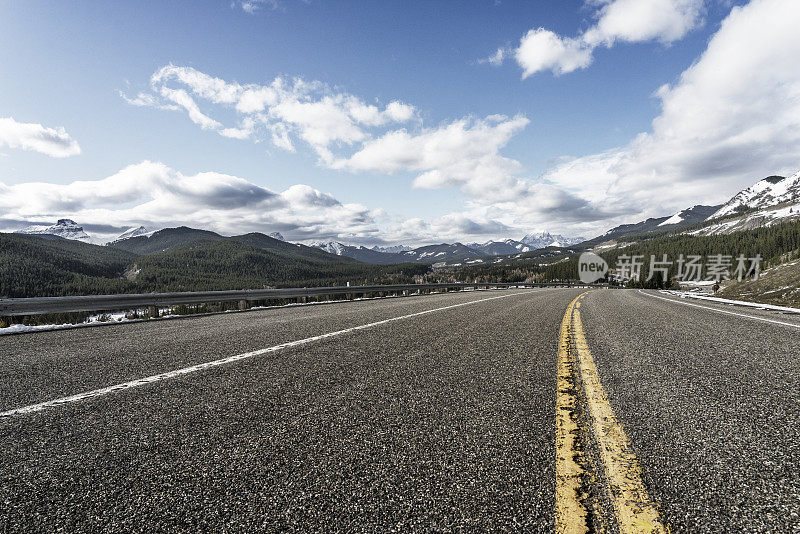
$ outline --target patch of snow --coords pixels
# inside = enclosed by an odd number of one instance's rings
[[[745,230],[756,226],[761,227],[768,227],[784,221],[800,218],[800,202],[792,205],[787,205],[780,208],[764,209],[744,215],[740,217],[723,222],[710,225],[688,233],[691,235],[713,235],[733,232],[739,230]]]
[[[678,212],[669,218],[658,225],[659,226],[663,226],[675,224],[678,224],[684,220],[681,216],[681,212]]]
[[[88,317],[81,323],[74,324],[72,323],[36,325],[13,324],[5,328],[0,328],[0,335],[27,332],[54,330],[73,328],[81,326],[96,324],[115,323],[132,321],[126,317],[126,312],[116,312],[112,313],[100,314]]]
[[[344,255],[346,245],[338,242],[316,242],[309,245],[322,250],[329,253],[341,256]]]
[[[712,215],[708,219],[735,214],[739,208],[754,209],[763,209],[800,200],[800,171],[786,178],[774,177],[769,177],[761,180],[752,186],[741,191]]]
[[[149,230],[142,226],[132,227],[127,230],[121,234],[113,240],[106,243],[106,245],[112,245],[117,243],[123,240],[135,237],[149,237],[158,230]]]
[[[663,290],[660,292],[684,298],[688,297],[695,299],[711,301],[726,304],[757,308],[769,310],[793,313],[800,313],[800,308],[796,308],[759,303],[721,298],[685,292],[670,290]]]
[[[385,247],[379,246],[373,246],[372,249],[373,251],[392,254],[396,253],[407,252],[413,250],[409,247],[404,245],[395,245],[393,246],[389,246]]]

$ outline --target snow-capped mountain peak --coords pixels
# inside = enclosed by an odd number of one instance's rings
[[[84,232],[83,227],[79,226],[76,222],[70,219],[59,219],[55,225],[48,226],[46,225],[34,225],[15,232],[16,233],[34,235],[52,235],[67,239],[75,240],[85,242],[89,242],[92,238]]]
[[[732,215],[742,211],[758,210],[783,204],[800,202],[800,171],[789,177],[770,176],[759,181],[755,184],[741,191],[712,215],[709,219]]]
[[[143,226],[139,226],[137,227],[132,227],[127,230],[121,234],[116,238],[117,241],[133,237],[141,236],[147,234],[148,230]]]
[[[543,248],[550,246],[559,247],[565,247],[577,244],[585,240],[585,238],[581,237],[568,238],[558,234],[553,235],[548,232],[541,232],[529,234],[522,238],[521,243],[530,246],[532,250]]]
[[[283,235],[279,232],[273,232],[268,234],[267,233],[268,237],[270,237],[277,240],[281,241],[285,241],[285,239]]]
[[[137,227],[131,227],[118,236],[114,239],[106,243],[106,245],[112,245],[124,240],[133,238],[138,237],[149,237],[158,230],[150,230],[143,226],[139,226]]]
[[[375,245],[377,246],[373,246],[371,250],[378,252],[384,253],[393,254],[404,252],[412,250],[410,247],[403,245],[386,246],[386,247],[379,246]]]
[[[344,253],[346,245],[336,242],[330,241],[332,242],[316,242],[311,244],[310,246],[318,248],[326,252],[340,256],[345,254]]]

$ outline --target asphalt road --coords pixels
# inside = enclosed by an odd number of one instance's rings
[[[778,321],[800,326],[800,316],[773,313],[686,299],[660,300],[633,290],[593,292],[586,296],[581,310],[587,338],[611,404],[622,423],[642,465],[644,483],[674,532],[800,532],[800,329],[768,321]],[[647,293],[664,298],[663,294],[651,291]],[[705,308],[681,304],[689,302]]]
[[[554,352],[563,311],[578,289],[481,292],[291,308],[184,320],[15,336],[2,340],[4,354],[0,368],[3,405],[6,409],[190,364],[391,317],[503,294],[510,296],[415,317],[130,390],[0,421],[0,445],[4,459],[0,477],[0,530],[32,532],[57,530],[240,531],[295,529],[305,531],[387,531],[476,529],[551,531],[554,485],[552,439]]]
[[[0,337],[0,412],[259,349],[397,317],[432,311],[215,367],[31,413],[0,418],[0,532],[107,531],[177,532],[182,531],[497,531],[550,532],[554,529],[556,356],[562,317],[579,289],[538,289],[460,293],[278,309],[184,319]],[[643,482],[673,532],[800,532],[800,329],[770,321],[800,324],[800,317],[702,303],[698,308],[628,290],[600,290],[587,294],[580,308],[586,339],[611,404],[641,464]]]

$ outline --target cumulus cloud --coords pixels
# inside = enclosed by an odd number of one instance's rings
[[[176,105],[187,112],[192,121],[223,136],[238,139],[267,140],[280,149],[294,151],[300,146],[311,147],[321,166],[351,172],[375,172],[387,174],[408,174],[413,176],[413,187],[419,189],[458,188],[475,208],[456,216],[459,224],[436,225],[432,220],[417,237],[424,240],[433,239],[445,227],[462,230],[464,235],[483,236],[490,232],[517,225],[527,226],[546,217],[580,221],[605,214],[609,210],[599,210],[567,189],[521,177],[524,170],[520,162],[501,153],[509,141],[530,123],[525,116],[491,115],[483,118],[465,117],[430,127],[423,126],[413,105],[394,100],[383,106],[367,102],[350,94],[334,91],[319,82],[279,77],[263,85],[230,82],[187,67],[168,65],[155,72],[151,78],[151,98],[137,96],[135,105]],[[226,126],[200,110],[199,102],[234,110],[240,117],[236,126]],[[408,235],[406,228],[389,232],[395,237]],[[492,215],[485,211],[494,206]]]
[[[486,194],[480,195],[481,180],[464,180],[463,174],[435,173],[430,183],[418,177],[418,185],[456,184],[472,195],[462,216],[475,221],[497,221],[511,228],[556,228],[570,235],[595,235],[614,226],[669,214],[700,203],[721,203],[741,189],[770,174],[790,174],[800,168],[800,32],[800,4],[793,0],[754,0],[744,7],[734,7],[697,61],[680,75],[676,83],[659,88],[654,94],[662,106],[649,131],[640,133],[624,146],[580,157],[563,157],[536,180],[521,179],[513,164],[487,183]],[[668,11],[661,10],[665,22],[657,32],[652,25],[643,25],[637,32],[625,34],[613,20],[615,2],[605,2],[608,25],[597,24],[605,34],[617,40],[656,39],[668,41],[684,34],[691,25],[678,22],[694,19],[700,8],[688,2],[678,5],[682,9],[698,8],[687,18],[667,17]],[[424,173],[422,145],[402,151],[407,142],[399,135],[394,154],[386,151],[382,170],[391,172],[394,160],[410,162]],[[492,191],[488,183],[502,185]],[[608,39],[594,41],[606,45]]]
[[[553,32],[542,28],[530,30],[520,41],[520,45],[514,53],[518,64],[523,68],[523,79],[542,70],[551,70],[556,74],[562,74],[586,67],[592,62],[592,48],[586,45],[581,39],[561,37]]]
[[[463,239],[464,236],[489,236],[506,235],[514,230],[503,223],[499,221],[485,218],[471,217],[463,213],[451,213],[435,219],[431,222],[431,228],[436,234],[440,236],[444,235],[453,238],[459,238]]]
[[[81,150],[77,142],[70,137],[63,127],[51,128],[35,123],[24,123],[18,122],[12,117],[0,118],[0,146],[6,146],[13,149],[19,149],[39,152],[52,157],[62,158],[80,154]]]
[[[482,214],[475,211],[450,213],[434,218],[430,221],[420,218],[403,218],[393,221],[382,229],[381,237],[384,242],[394,244],[402,243],[417,246],[426,244],[483,241],[496,238],[506,238],[510,235],[514,236],[523,232],[517,228],[510,227],[500,221],[489,218]]]
[[[388,125],[406,123],[416,118],[416,109],[411,105],[394,100],[384,106],[368,103],[353,95],[335,90],[319,82],[278,77],[265,84],[241,84],[214,77],[190,67],[167,65],[155,72],[150,78],[150,92],[142,91],[132,98],[120,93],[127,103],[138,106],[148,106],[161,109],[183,109],[191,120],[203,129],[215,131],[221,136],[237,139],[270,140],[274,146],[283,150],[294,151],[299,140],[311,147],[323,164],[329,164],[335,159],[334,150],[355,145],[369,139],[378,127],[384,130]],[[201,104],[215,108],[232,109],[237,117],[237,125],[226,125],[201,109]]]
[[[195,99],[246,110],[243,115],[253,120],[252,132],[267,125],[263,134],[290,151],[303,144],[314,147],[323,165],[344,171],[410,175],[417,189],[457,188],[467,197],[464,210],[431,220],[397,218],[377,231],[374,212],[362,207],[353,212],[337,207],[351,226],[341,233],[390,240],[440,241],[446,238],[467,239],[467,235],[507,236],[532,228],[553,229],[566,234],[596,234],[615,225],[668,214],[696,204],[719,202],[768,174],[785,174],[800,168],[800,38],[800,5],[794,0],[754,0],[746,6],[733,8],[703,54],[674,82],[654,92],[662,107],[650,130],[639,134],[624,146],[580,157],[562,157],[540,177],[528,178],[521,163],[503,152],[511,139],[530,124],[525,116],[468,117],[425,127],[420,121],[398,126],[396,120],[415,112],[399,104],[395,110],[325,89],[310,81],[277,79],[264,86],[247,86],[218,81],[195,71],[168,70],[160,75],[172,83],[185,79],[184,89]],[[309,218],[324,210],[326,199],[297,189],[282,193],[287,204],[303,198]],[[681,32],[673,29],[662,33],[667,40]],[[309,95],[301,98],[287,97],[283,93]],[[615,29],[615,39],[628,38]],[[268,117],[267,123],[258,122],[257,115]],[[235,127],[249,131],[251,127],[243,123]]]
[[[800,23],[800,4],[793,0],[755,0],[746,6],[733,9],[698,60],[682,74],[675,84],[662,86],[654,95],[661,100],[661,113],[653,122],[651,131],[638,135],[625,147],[561,162],[544,175],[545,180],[564,189],[580,191],[597,206],[616,206],[639,216],[660,216],[699,203],[720,202],[766,175],[794,172],[800,165],[800,36],[796,30]]]
[[[683,38],[688,32],[702,24],[703,0],[595,0],[587,3],[595,8],[594,17],[597,22],[577,37],[564,37],[544,28],[532,29],[521,38],[519,45],[513,52],[515,59],[523,71],[523,79],[538,72],[549,70],[558,75],[585,68],[592,63],[594,50],[600,46],[611,47],[618,41],[633,43],[638,42],[655,41],[668,44]],[[502,62],[504,49],[499,49],[493,58],[499,58],[498,63]]]
[[[632,42],[640,42],[654,40],[667,44],[681,39],[690,31],[702,23],[702,0],[602,0],[597,23],[583,35],[583,40],[590,45],[602,45],[610,47],[617,41]]]
[[[395,235],[433,235],[451,228],[461,231],[491,228],[495,222],[509,229],[548,228],[574,235],[595,235],[616,225],[670,214],[693,205],[721,202],[766,175],[794,173],[800,166],[800,65],[800,4],[792,0],[755,0],[743,7],[734,7],[697,61],[672,84],[661,87],[654,94],[662,106],[649,131],[639,134],[622,147],[580,157],[562,157],[537,180],[523,179],[519,163],[500,154],[508,138],[498,124],[513,130],[512,119],[459,121],[413,135],[404,131],[392,132],[366,143],[363,149],[339,164],[344,167],[391,173],[410,169],[417,172],[416,187],[459,187],[469,196],[465,210],[442,218],[443,224],[412,219],[394,227]],[[448,158],[448,146],[465,157]],[[665,40],[681,33],[674,29],[664,32]]]
[[[508,143],[512,136],[524,128],[530,121],[523,116],[509,117],[497,115],[481,119],[466,118],[415,133],[404,130],[391,131],[380,137],[366,142],[360,150],[348,158],[337,160],[331,165],[335,168],[362,171],[376,171],[390,174],[400,171],[422,172],[414,179],[414,187],[426,189],[438,189],[454,186],[460,187],[469,194],[483,195],[491,191],[493,195],[502,196],[513,192],[514,182],[512,176],[522,170],[518,161],[500,155],[500,149]]]
[[[126,167],[108,178],[64,184],[32,182],[10,185],[0,184],[0,210],[4,215],[4,230],[14,230],[26,225],[69,217],[90,228],[99,229],[98,238],[112,238],[129,226],[165,227],[183,225],[210,229],[226,234],[238,234],[250,231],[279,231],[294,239],[319,238],[375,240],[378,230],[370,210],[358,204],[343,203],[332,196],[306,185],[295,185],[282,192],[275,192],[236,176],[214,172],[203,172],[192,175],[185,175],[161,163],[146,161]]]

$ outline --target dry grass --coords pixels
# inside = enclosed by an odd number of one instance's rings
[[[800,260],[795,260],[770,268],[764,271],[758,280],[747,280],[740,282],[734,281],[726,282],[717,295],[721,297],[784,306],[800,306]]]

